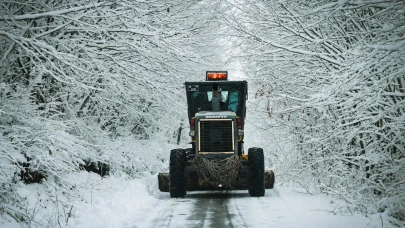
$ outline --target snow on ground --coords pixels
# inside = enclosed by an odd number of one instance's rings
[[[169,193],[162,193],[158,192],[157,179],[155,175],[141,179],[127,180],[115,177],[110,177],[102,179],[90,174],[83,174],[87,180],[91,179],[96,185],[86,193],[83,199],[75,203],[72,215],[66,227],[73,228],[86,227],[90,228],[135,227],[155,227],[154,221],[160,216],[167,220],[165,213],[171,213],[182,208],[177,214],[171,214],[173,221],[169,227],[188,225],[181,218],[187,217],[187,213],[191,214],[199,200],[211,200],[210,204],[215,205],[215,199],[219,203],[222,197],[218,198],[216,194],[210,199],[210,192],[191,192],[183,199],[170,199]],[[277,186],[272,190],[267,190],[265,197],[260,198],[248,196],[247,191],[233,191],[219,193],[231,196],[238,195],[228,202],[230,212],[237,215],[236,210],[242,210],[243,219],[236,215],[232,222],[234,227],[392,227],[386,220],[385,215],[374,215],[368,218],[358,214],[340,214],[339,208],[344,206],[343,202],[333,200],[324,195],[309,195],[301,188]],[[210,225],[210,217],[206,214],[205,226]],[[201,206],[201,210],[208,209]]]
[[[73,206],[68,223],[63,218],[60,223],[61,227],[78,228],[99,228],[158,227],[162,225],[168,227],[189,227],[191,223],[198,227],[209,227],[218,225],[218,216],[222,217],[222,207],[226,208],[228,220],[229,227],[359,227],[394,227],[388,222],[389,218],[384,214],[376,214],[366,217],[359,214],[348,214],[344,208],[344,202],[335,200],[325,195],[309,195],[301,188],[276,185],[275,189],[267,190],[265,197],[251,197],[244,191],[188,192],[185,198],[171,199],[169,193],[160,193],[158,188],[156,175],[151,175],[138,179],[128,179],[114,176],[103,178],[91,173],[81,172],[75,179],[77,188],[81,190],[81,196],[71,202]],[[2,216],[0,220],[0,226],[13,228],[21,227],[9,218]],[[34,195],[45,187],[38,185],[30,185],[21,194]],[[220,208],[219,212],[214,210]],[[58,213],[69,213],[66,211]],[[37,227],[34,223],[33,227]]]
[[[136,142],[130,143],[131,139],[123,139],[122,143],[116,143],[110,147],[118,153],[129,152],[128,156],[133,156],[137,153],[149,153],[140,161],[134,160],[139,168],[143,164],[144,169],[139,169],[137,174],[129,178],[126,169],[105,178],[93,173],[82,172],[69,174],[59,180],[72,189],[68,192],[64,192],[55,187],[55,181],[51,181],[40,184],[25,185],[21,183],[18,189],[18,194],[26,199],[26,213],[32,216],[35,222],[31,223],[32,227],[105,228],[165,227],[211,227],[223,227],[218,225],[238,227],[387,227],[394,227],[388,222],[389,218],[384,214],[377,214],[367,217],[357,214],[347,214],[344,202],[337,201],[324,195],[309,195],[301,188],[276,185],[275,189],[266,191],[265,197],[250,197],[246,191],[211,192],[188,192],[185,198],[177,199],[171,199],[169,193],[163,193],[158,190],[157,175],[154,171],[168,171],[168,157],[170,149],[177,147],[183,147],[187,145],[179,145],[160,144],[151,141],[140,144]],[[11,218],[6,216],[0,209],[0,227],[13,228],[21,227]],[[226,216],[220,215],[223,211],[227,212]],[[62,204],[70,206],[61,209]],[[217,218],[228,217],[223,221]]]
[[[145,212],[150,210],[160,199],[150,194],[144,180],[140,179],[130,180],[125,180],[114,177],[110,177],[105,179],[98,189],[93,191],[92,196],[87,195],[87,200],[78,203],[68,224],[67,227],[76,228],[82,227],[95,228],[123,227],[134,218],[142,218]]]

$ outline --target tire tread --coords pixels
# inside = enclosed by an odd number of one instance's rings
[[[186,193],[185,169],[186,152],[184,149],[172,149],[170,155],[169,176],[170,180],[169,187],[171,199],[172,198],[184,197]]]
[[[265,184],[264,177],[265,179],[264,172],[265,172],[264,167],[264,157],[263,150],[262,148],[252,147],[254,148],[249,148],[248,153],[249,175],[249,184],[248,188],[250,196],[264,196],[265,192]]]

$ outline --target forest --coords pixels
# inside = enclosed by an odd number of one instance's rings
[[[388,211],[389,215],[401,221],[405,219],[405,2],[401,0],[310,0],[302,1],[280,0],[183,0],[152,1],[134,0],[19,0],[7,1],[1,0],[0,8],[0,211],[23,223],[31,219],[26,209],[27,201],[18,194],[20,188],[35,183],[51,186],[54,192],[64,192],[74,198],[71,187],[63,179],[68,176],[93,167],[106,170],[100,174],[123,175],[127,178],[139,178],[145,170],[152,173],[158,173],[160,164],[167,163],[167,157],[155,158],[156,162],[139,164],[147,152],[135,149],[117,154],[114,145],[124,139],[139,142],[169,143],[175,146],[188,141],[188,124],[184,88],[184,81],[204,81],[205,70],[221,70],[236,59],[240,62],[254,97],[254,111],[262,118],[256,132],[276,148],[267,152],[268,163],[275,171],[278,183],[292,183],[304,187],[310,194],[325,193],[346,201],[346,210],[358,212],[364,215]],[[69,210],[69,201],[57,206]]]

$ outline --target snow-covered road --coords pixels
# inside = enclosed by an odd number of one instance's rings
[[[243,210],[240,209],[238,203],[240,198],[249,197],[245,192],[237,191],[217,191],[213,192],[196,192],[188,194],[184,199],[170,199],[164,202],[156,214],[152,216],[152,220],[138,226],[140,227],[147,226],[149,223],[151,227],[240,227],[247,227],[247,223],[245,222],[242,214]]]
[[[188,192],[185,198],[172,199],[168,197],[159,201],[143,220],[127,226],[130,227],[157,227],[256,227],[380,227],[377,223],[378,221],[358,215],[334,215],[333,211],[340,207],[324,196],[315,196],[309,195],[303,192],[298,192],[296,188],[282,187],[277,187],[272,190],[267,190],[265,197],[250,197],[247,191],[220,191]]]
[[[60,227],[73,228],[120,228],[201,227],[248,227],[311,228],[316,227],[335,228],[396,227],[391,224],[386,213],[381,214],[375,213],[366,217],[357,213],[347,213],[345,202],[333,199],[323,194],[315,195],[308,194],[304,189],[297,187],[276,185],[274,189],[266,189],[265,197],[252,197],[245,191],[206,191],[188,192],[184,198],[170,198],[170,193],[163,193],[158,190],[157,179],[155,175],[139,179],[126,179],[114,177],[101,178],[97,175],[83,172],[79,175],[75,175],[77,186],[81,186],[86,194],[74,201],[70,201],[73,205],[70,218],[60,223]],[[25,192],[34,198],[44,192],[43,185],[33,185]],[[0,217],[0,227],[15,228],[22,227],[11,219]],[[53,207],[49,207],[49,213],[45,210],[40,213],[45,218],[52,218]]]

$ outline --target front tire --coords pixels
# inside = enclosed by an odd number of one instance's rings
[[[254,147],[255,148],[249,148],[248,153],[249,175],[249,184],[248,188],[250,196],[264,196],[265,192],[265,185],[264,172],[265,174],[264,165],[264,158],[263,149]]]
[[[186,193],[185,168],[186,156],[186,151],[183,149],[172,149],[170,155],[170,165],[169,171],[170,187],[170,194],[171,198],[174,198],[183,197]]]

